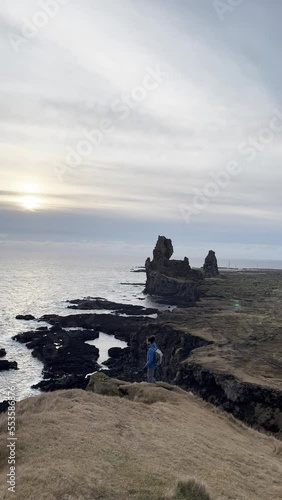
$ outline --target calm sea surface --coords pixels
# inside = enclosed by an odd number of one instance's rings
[[[0,252],[1,260],[0,315],[0,348],[4,347],[8,353],[6,359],[17,361],[19,369],[0,373],[0,400],[7,399],[8,386],[12,384],[16,387],[17,399],[22,399],[38,392],[31,389],[31,385],[41,381],[42,363],[33,358],[30,352],[25,346],[13,341],[11,337],[20,332],[30,330],[38,325],[36,321],[28,322],[15,320],[15,316],[19,314],[31,314],[38,318],[44,314],[55,313],[63,315],[73,313],[66,308],[66,301],[70,299],[81,298],[85,296],[103,297],[113,301],[148,306],[155,306],[154,302],[142,294],[145,277],[145,273],[131,273],[130,270],[144,263],[145,258],[122,256],[75,255],[75,253],[45,254],[41,252],[9,254]],[[266,261],[238,261],[230,263],[230,266],[274,268],[282,269],[282,262]],[[118,345],[115,339],[109,342],[109,338],[101,336],[96,345],[100,350],[101,356],[100,363],[107,358],[107,351],[112,346]],[[201,264],[197,259],[191,259],[191,265],[197,266]],[[223,260],[218,263],[223,266],[228,266],[230,262]]]

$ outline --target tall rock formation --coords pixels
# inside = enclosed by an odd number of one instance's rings
[[[171,239],[167,239],[167,238],[163,236],[159,236],[155,247],[153,251],[153,256],[154,260],[166,259],[170,259],[173,254],[174,251]]]
[[[188,258],[186,256],[183,261],[179,260],[169,260],[173,253],[173,246],[171,240],[159,235],[157,243],[153,252],[153,261],[149,257],[145,263],[147,277],[145,293],[152,295],[159,296],[164,303],[176,304],[180,305],[193,306],[203,293],[203,276],[201,272],[191,269]]]
[[[214,277],[218,277],[219,275],[217,260],[214,250],[210,250],[205,260],[203,267],[204,277],[209,278]]]

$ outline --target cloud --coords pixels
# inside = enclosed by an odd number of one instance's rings
[[[246,237],[245,228],[261,225],[265,233],[257,231],[258,244],[279,221],[281,171],[281,134],[277,133],[251,163],[238,153],[239,146],[268,127],[275,109],[282,111],[281,90],[277,83],[282,77],[277,48],[281,42],[281,32],[278,20],[282,9],[275,0],[270,0],[267,6],[261,1],[244,2],[221,23],[210,2],[167,0],[153,2],[100,0],[79,2],[73,1],[63,7],[17,54],[12,49],[7,38],[9,32],[21,33],[23,16],[30,20],[39,8],[36,2],[16,0],[5,4],[0,22],[3,29],[0,44],[3,72],[0,88],[0,124],[3,128],[2,136],[0,209],[8,209],[13,222],[7,231],[21,231],[14,217],[22,218],[16,199],[20,193],[20,184],[33,180],[41,185],[46,212],[36,216],[46,223],[44,233],[50,230],[51,212],[89,213],[117,217],[117,224],[123,227],[123,219],[133,217],[145,223],[151,217],[157,225],[184,224],[182,231],[191,231],[181,218],[180,204],[192,204],[194,189],[202,190],[212,174],[225,168],[228,162],[235,159],[241,163],[242,171],[196,219],[200,231],[205,231],[208,220],[221,236],[228,220],[233,222],[227,230],[242,226],[242,236]],[[66,156],[69,150],[77,152],[86,132],[98,128],[103,120],[112,121],[114,128],[77,167],[67,164]],[[132,101],[132,90],[140,86],[149,69],[159,67],[169,75],[140,102]],[[116,101],[129,108],[127,119],[121,119],[122,113],[114,111]],[[55,173],[57,164],[67,167],[61,180]],[[40,230],[32,217],[35,233]],[[104,233],[99,225],[97,237]],[[67,231],[62,222],[61,233]],[[77,226],[77,238],[81,237]]]

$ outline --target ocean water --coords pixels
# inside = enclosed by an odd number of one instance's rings
[[[41,362],[32,357],[31,352],[23,345],[10,339],[15,334],[35,328],[40,325],[35,321],[19,321],[14,318],[19,314],[31,314],[37,318],[45,314],[54,313],[63,315],[72,314],[72,310],[67,309],[67,300],[89,296],[106,298],[117,302],[128,303],[150,307],[155,305],[149,298],[143,295],[145,273],[130,273],[131,269],[144,264],[144,259],[139,258],[82,255],[78,255],[71,253],[50,254],[41,252],[32,254],[22,253],[1,255],[0,320],[0,348],[6,348],[7,354],[6,359],[17,361],[19,369],[0,372],[0,400],[7,399],[8,388],[12,385],[16,387],[17,400],[19,400],[39,392],[31,389],[31,385],[35,384],[42,379],[41,375],[43,366]],[[95,344],[100,350],[100,364],[107,359],[107,350],[112,347],[123,344],[113,338],[107,338],[100,335]],[[126,286],[120,283],[128,283]]]
[[[19,314],[31,314],[37,318],[45,314],[72,314],[72,310],[68,310],[66,301],[87,296],[101,297],[118,302],[162,308],[151,299],[143,294],[145,278],[145,273],[130,273],[131,269],[143,265],[146,257],[126,256],[92,255],[88,253],[76,253],[68,250],[57,253],[48,251],[26,253],[18,251],[10,253],[4,252],[0,253],[1,258],[0,317],[0,348],[6,348],[7,354],[6,359],[17,361],[19,370],[13,370],[0,372],[0,401],[6,399],[9,386],[15,386],[18,400],[40,392],[31,389],[32,385],[38,383],[42,378],[42,363],[32,357],[31,352],[24,346],[12,340],[12,335],[35,328],[39,325],[36,321],[27,322],[14,319]],[[233,260],[221,259],[219,265],[228,267],[251,268],[271,268],[282,269],[282,261]],[[117,340],[100,334],[100,338],[92,342],[99,348],[101,357],[98,362],[103,363],[107,358],[108,348],[123,344]],[[190,264],[196,267],[202,265],[203,259],[190,259]]]

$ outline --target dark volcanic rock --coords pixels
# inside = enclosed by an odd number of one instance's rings
[[[133,269],[129,272],[136,273],[145,273],[146,271],[145,267],[139,267],[141,268]]]
[[[226,373],[219,373],[195,363],[186,362],[180,368],[174,381],[184,389],[191,389],[209,402],[218,406],[224,410],[231,413],[237,418],[245,422],[250,425],[258,427],[274,433],[281,433],[282,429],[282,393],[281,391],[258,385],[240,381],[230,374]]]
[[[1,360],[0,363],[0,371],[8,370],[13,369],[17,370],[18,369],[17,362],[15,361]]]
[[[27,320],[25,321],[35,320],[35,317],[32,315],[18,315],[17,314],[16,319],[21,320]]]
[[[15,336],[16,340],[26,344],[29,349],[33,349],[33,355],[40,359],[44,364],[44,378],[51,378],[51,380],[44,380],[38,385],[44,390],[53,390],[59,387],[81,387],[82,376],[100,369],[97,363],[98,351],[95,347],[84,343],[87,340],[97,337],[100,331],[113,336],[128,343],[128,349],[114,348],[109,350],[110,359],[106,364],[110,367],[109,374],[128,381],[144,381],[144,365],[147,351],[146,336],[157,335],[157,341],[163,351],[165,358],[163,369],[164,380],[173,381],[178,363],[187,357],[191,350],[208,344],[208,342],[195,336],[184,335],[169,326],[159,325],[157,320],[140,317],[124,317],[105,314],[86,314],[80,315],[72,315],[65,317],[53,316],[43,316],[40,320],[61,326],[58,332],[45,331],[25,332]],[[89,330],[71,331],[67,332],[63,328],[80,326]],[[77,376],[76,381],[70,378],[71,373]],[[55,348],[63,343],[60,349]]]
[[[130,337],[130,332],[133,327],[133,329],[139,324],[145,324],[148,319],[140,316],[134,317],[123,317],[118,315],[104,314],[97,314],[86,313],[82,314],[74,314],[67,316],[45,315],[40,318],[39,321],[43,321],[51,324],[59,323],[62,328],[83,328],[82,333],[84,335],[86,334],[93,335],[97,334],[97,337],[89,337],[84,339],[86,340],[94,339],[98,337],[100,331],[110,335],[114,335],[121,340],[127,341]],[[24,336],[29,332],[25,332],[20,336]],[[77,332],[68,332],[68,334],[74,334]],[[150,321],[154,321],[151,318]]]
[[[5,401],[0,402],[0,413],[6,412],[9,406],[9,402],[7,400],[3,400]]]
[[[124,285],[129,286],[139,286],[143,287],[145,284],[145,283],[129,282],[121,282],[120,284],[124,286]]]
[[[184,334],[168,325],[159,325],[157,322],[153,321],[146,325],[132,325],[130,333],[129,344],[128,348],[112,351],[110,349],[109,354],[114,354],[105,364],[110,368],[107,374],[116,378],[133,382],[144,380],[144,367],[147,351],[146,338],[151,335],[155,335],[157,343],[164,355],[161,378],[168,382],[172,382],[176,375],[180,362],[187,358],[192,350],[210,344],[205,340],[201,339],[192,335]]]
[[[6,355],[6,350],[3,348],[1,348],[0,351],[0,358],[7,356]]]
[[[31,387],[35,389],[39,389],[45,392],[51,392],[57,390],[73,389],[74,388],[86,389],[88,384],[88,380],[85,375],[73,374],[65,374],[58,377],[54,377],[49,380],[43,380],[36,384]]]
[[[199,299],[204,295],[204,289],[201,278],[199,278],[197,274],[192,275],[190,280],[176,280],[157,272],[150,272],[146,284],[145,293],[159,297],[159,303],[183,306],[194,306]],[[194,274],[194,271],[190,272]],[[194,279],[192,279],[193,275]]]
[[[108,352],[110,358],[115,358],[115,359],[130,353],[130,348],[126,347],[128,348],[112,347],[114,348],[110,348]]]
[[[167,238],[163,236],[159,236],[155,247],[153,251],[153,256],[154,260],[158,260],[165,259],[169,260],[171,256],[172,256],[174,251],[171,239],[167,239]]]
[[[166,275],[173,278],[185,278],[190,277],[191,269],[188,258],[186,256],[183,261],[179,260],[172,260],[167,256],[172,256],[173,252],[172,244],[170,239],[167,239],[163,236],[159,236],[155,249],[153,251],[153,257],[154,255],[152,262],[149,257],[145,263],[145,267],[147,274],[151,271],[157,271]],[[203,276],[198,272],[201,277]]]
[[[148,258],[145,263],[147,278],[145,289],[145,293],[156,296],[161,297],[161,301],[167,303],[188,306],[193,306],[204,293],[203,276],[200,271],[192,270],[189,264],[189,260],[186,256],[183,261],[177,260],[169,260],[173,252],[173,247],[171,241],[163,236],[159,236],[156,246],[153,253],[154,257],[152,261]]]
[[[219,276],[219,272],[218,268],[217,259],[214,251],[210,250],[206,258],[204,263],[203,268],[204,275],[206,278],[217,277]]]
[[[45,379],[35,387],[44,390],[52,390],[77,387],[81,388],[83,384],[82,381],[88,373],[98,370],[99,366],[97,362],[99,355],[99,350],[94,346],[85,343],[86,340],[92,340],[99,337],[99,332],[94,330],[81,330],[67,331],[63,329],[57,317],[54,318],[54,326],[46,332],[41,330],[26,332],[16,335],[13,339],[26,344],[27,348],[32,349],[32,355],[42,361],[44,365],[43,375]]]
[[[202,338],[177,329],[171,325],[165,324],[157,320],[140,317],[124,317],[105,314],[79,314],[64,317],[53,316],[44,316],[40,320],[50,322],[57,331],[45,331],[25,332],[16,336],[17,340],[27,344],[28,348],[33,349],[33,354],[44,362],[44,380],[35,386],[45,391],[69,388],[85,388],[88,382],[85,375],[100,370],[97,363],[98,351],[95,347],[85,344],[85,340],[97,337],[100,331],[104,332],[128,343],[128,348],[113,348],[109,350],[110,358],[105,364],[110,368],[105,373],[110,376],[124,381],[139,382],[145,379],[144,366],[147,351],[146,336],[155,335],[156,341],[164,355],[163,363],[159,377],[164,381],[177,384],[198,394],[208,401],[231,413],[246,423],[275,433],[281,430],[281,419],[282,397],[281,392],[257,385],[242,382],[228,373],[219,373],[190,361],[189,356],[192,351],[212,343]],[[88,329],[66,332],[65,327],[79,327]],[[56,349],[57,344],[63,344],[60,349]]]
[[[96,298],[88,297],[83,299],[79,299],[68,301],[72,305],[67,307],[71,309],[84,310],[109,310],[123,314],[132,315],[147,315],[156,314],[159,310],[152,308],[146,308],[141,306],[128,304],[124,304],[112,302],[102,298]]]

